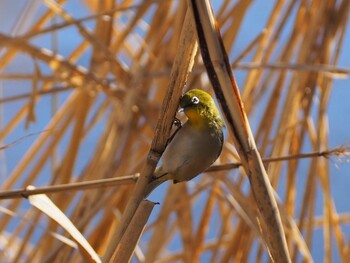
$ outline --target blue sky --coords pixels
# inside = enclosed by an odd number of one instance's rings
[[[349,78],[334,80],[332,92],[328,109],[329,133],[329,144],[331,148],[344,144],[349,145],[350,141],[350,124],[348,117],[350,110],[350,83]],[[233,47],[231,60],[235,58],[234,54],[238,54],[262,31],[272,6],[276,2],[271,0],[265,1],[254,1],[248,12],[238,36],[239,42]],[[332,177],[331,184],[332,193],[338,212],[348,212],[350,209],[348,189],[350,182],[349,170],[350,166],[349,162],[340,162],[335,158],[330,163]],[[32,132],[42,131],[51,116],[51,99],[47,96],[38,102],[36,109],[38,120],[25,131],[23,123],[13,131],[2,144],[9,143]],[[0,172],[0,179],[3,180],[16,165],[19,160],[35,140],[36,136],[32,136],[1,153],[0,158],[1,167]],[[8,0],[1,3],[0,15],[3,19],[0,28],[0,32],[8,34],[13,30],[26,0]],[[58,52],[64,56],[70,53],[73,48],[80,41],[80,37],[75,28],[71,27],[61,31],[59,35],[59,48]],[[31,86],[21,81],[0,81],[0,87],[5,97],[32,91]],[[18,56],[2,73],[33,71],[34,67],[33,61],[27,56]],[[102,130],[103,124],[89,135],[87,139],[91,147],[87,147],[81,150],[83,160],[75,169],[79,171],[93,152],[93,146],[96,142],[96,138]],[[349,25],[339,62],[340,67],[350,68],[350,43],[350,27]],[[6,124],[24,101],[19,101],[0,106],[2,123]],[[80,1],[75,0],[68,3],[64,8],[75,17],[83,17],[89,14],[89,10],[83,8]],[[51,48],[51,40],[50,35],[33,39],[33,44]],[[312,250],[316,262],[322,262],[323,254],[318,252],[321,248],[315,241]],[[239,87],[243,86],[246,71],[234,71]],[[89,59],[89,52],[78,62],[84,66],[88,66]],[[322,212],[322,199],[320,195],[316,207],[320,216]],[[61,104],[68,94],[63,92],[58,98]],[[38,16],[44,9],[40,1],[38,1]],[[69,136],[65,137],[61,151],[69,142]],[[46,66],[41,64],[42,73],[50,72]],[[28,27],[24,24],[17,33],[25,32]],[[253,130],[256,125],[254,116],[250,118]],[[154,194],[164,194],[165,185]],[[350,234],[349,226],[344,226],[346,237]],[[285,41],[289,31],[282,34],[281,42]],[[28,17],[27,23],[35,22],[35,17]],[[334,261],[339,261],[338,253],[333,253]],[[322,238],[322,231],[317,231],[316,238]],[[305,167],[301,164],[299,173],[305,172]],[[93,22],[88,22],[84,25],[93,27]],[[43,173],[49,172],[51,167],[46,167]],[[244,62],[249,62],[249,57],[244,59]],[[174,248],[179,245],[174,241]],[[100,100],[105,99],[102,94]],[[301,179],[300,186],[304,185]],[[222,1],[213,1],[217,3]]]

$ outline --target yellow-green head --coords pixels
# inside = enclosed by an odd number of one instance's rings
[[[208,93],[202,90],[198,89],[194,89],[189,91],[182,96],[180,100],[180,106],[183,110],[187,117],[189,122],[194,126],[200,129],[207,127],[211,127],[220,128],[224,126],[223,122],[220,116],[219,112],[213,99]]]

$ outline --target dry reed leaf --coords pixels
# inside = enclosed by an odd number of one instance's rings
[[[28,197],[30,204],[37,208],[59,224],[62,228],[66,230],[77,243],[82,251],[82,254],[87,261],[92,262],[101,262],[101,260],[89,243],[75,226],[63,212],[45,195],[35,195]],[[28,186],[28,189],[36,189],[32,186]]]

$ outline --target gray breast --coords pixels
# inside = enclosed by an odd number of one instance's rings
[[[162,156],[163,164],[162,170],[171,174],[171,178],[176,182],[186,181],[191,179],[209,167],[217,158],[221,151],[222,145],[222,133],[218,134],[214,129],[209,129],[200,133],[196,130],[192,129],[189,125],[185,124],[177,133],[166,149]]]

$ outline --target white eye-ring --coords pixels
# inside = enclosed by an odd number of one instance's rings
[[[191,100],[193,104],[198,104],[199,102],[199,98],[195,96],[194,97],[193,96]]]

